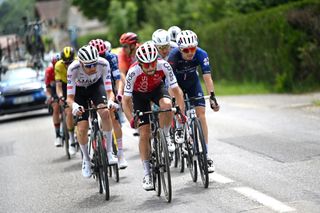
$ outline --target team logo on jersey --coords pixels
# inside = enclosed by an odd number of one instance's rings
[[[209,58],[207,57],[203,60],[203,64],[207,66],[209,65]]]

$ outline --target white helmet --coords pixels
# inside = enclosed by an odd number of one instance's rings
[[[180,48],[186,48],[190,46],[196,46],[198,45],[198,41],[197,36],[193,31],[189,30],[183,30],[185,31],[181,31],[177,36],[176,42]]]
[[[170,35],[168,31],[161,29],[159,29],[155,31],[152,35],[152,39],[155,45],[159,45],[160,46],[165,45],[169,45],[170,43]]]
[[[150,63],[156,60],[157,60],[158,54],[158,52],[153,42],[151,41],[147,41],[149,42],[146,42],[140,46],[138,48],[136,51],[136,57],[139,62],[146,63]]]
[[[111,51],[112,47],[110,42],[108,41],[104,41],[104,43],[106,47],[106,51],[109,52]]]
[[[85,64],[88,64],[97,62],[98,58],[98,50],[94,47],[90,45],[86,45],[82,47],[78,50],[78,57],[79,61],[80,61]]]
[[[181,31],[182,30],[178,27],[176,26],[172,26],[168,29],[168,33],[169,31],[171,41],[176,42],[176,38],[177,36]]]

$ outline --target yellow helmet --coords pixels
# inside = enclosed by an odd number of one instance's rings
[[[62,59],[64,63],[69,64],[73,61],[75,56],[75,52],[73,48],[69,46],[67,46],[63,48],[63,50],[60,55],[61,55],[61,59]]]

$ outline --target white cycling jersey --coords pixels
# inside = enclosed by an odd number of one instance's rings
[[[93,75],[88,75],[84,72],[83,68],[78,60],[75,60],[69,65],[67,73],[67,94],[70,95],[75,95],[76,90],[76,86],[79,87],[87,87],[95,83],[101,78],[102,78],[104,83],[105,89],[107,91],[112,90],[111,76],[111,72],[109,63],[106,59],[99,57],[97,62],[96,73],[92,74]]]
[[[160,85],[163,80],[164,76],[168,80],[168,84],[170,88],[173,88],[178,86],[177,81],[173,72],[172,68],[168,62],[162,59],[158,59],[157,62],[156,72],[151,76],[144,73],[140,66],[137,62],[133,64],[131,68],[129,70],[126,77],[126,83],[124,89],[124,95],[127,96],[132,96],[132,91],[138,92],[145,93],[153,91],[156,88]]]

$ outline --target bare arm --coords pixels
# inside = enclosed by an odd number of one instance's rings
[[[63,96],[62,82],[60,81],[56,81],[56,91],[57,95],[59,98]]]
[[[133,115],[132,98],[131,96],[124,96],[122,102],[123,111],[124,111],[126,117],[129,122],[133,119]]]
[[[182,113],[184,114],[185,108],[184,100],[183,95],[183,93],[179,86],[177,87],[171,88],[171,91],[174,97],[176,98],[178,106],[180,107]]]
[[[207,94],[210,94],[210,92],[214,92],[214,84],[212,79],[211,74],[204,74],[203,77],[207,92]]]

